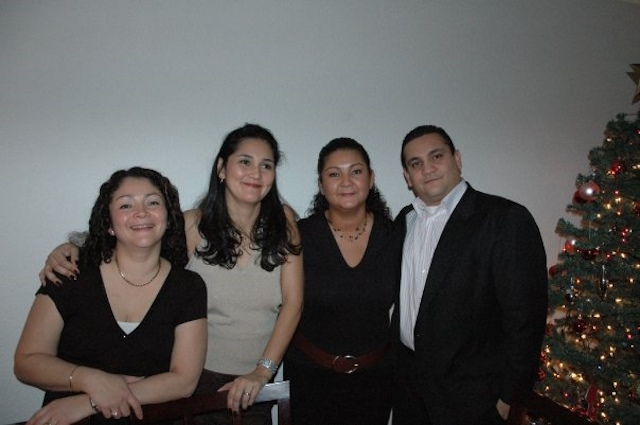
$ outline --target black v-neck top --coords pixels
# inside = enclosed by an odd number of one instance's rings
[[[55,304],[64,321],[64,327],[61,334],[57,353],[58,357],[75,364],[96,368],[106,372],[135,376],[149,376],[168,371],[173,347],[176,327],[182,323],[206,317],[206,288],[200,276],[193,272],[173,267],[147,313],[136,329],[128,335],[121,329],[112,313],[99,268],[82,269],[77,281],[72,281],[62,278],[63,284],[58,286],[50,284],[38,290],[38,294],[48,295]],[[54,399],[70,395],[67,393],[46,392],[44,405]]]
[[[303,312],[298,329],[308,340],[329,353],[355,356],[381,348],[389,341],[389,313],[394,301],[397,277],[394,268],[396,264],[395,256],[390,250],[392,246],[392,222],[377,215],[374,220],[365,254],[359,264],[354,267],[348,265],[342,255],[324,214],[316,214],[299,221],[298,225],[302,240],[305,283]],[[305,356],[292,346],[287,359],[307,362]]]

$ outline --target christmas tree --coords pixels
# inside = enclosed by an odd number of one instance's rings
[[[558,262],[549,269],[549,295],[550,315],[541,357],[540,381],[536,389],[543,395],[598,423],[632,425],[640,425],[640,284],[638,280],[640,276],[640,116],[620,114],[607,124],[602,145],[594,148],[589,153],[591,173],[578,175],[572,202],[567,208],[574,220],[559,219],[556,232],[564,242],[564,247],[558,256]]]

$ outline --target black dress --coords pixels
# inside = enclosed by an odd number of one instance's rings
[[[149,310],[136,329],[128,335],[121,329],[112,313],[99,268],[93,267],[81,271],[77,283],[63,277],[63,285],[58,286],[50,284],[39,289],[38,293],[48,295],[55,304],[64,321],[57,352],[58,357],[75,364],[96,368],[109,373],[137,376],[149,376],[169,371],[176,327],[183,323],[206,317],[206,288],[200,276],[193,272],[178,268],[172,268]],[[46,391],[44,405],[55,399],[68,396],[73,393]],[[128,421],[127,418],[107,420],[100,415],[94,415],[91,423]]]
[[[396,285],[394,268],[396,255],[390,251],[393,234],[392,222],[376,215],[365,253],[360,263],[351,268],[343,258],[326,219],[322,213],[298,221],[304,252],[304,273],[305,277],[304,310],[297,331],[313,344],[328,353],[357,356],[377,350],[389,343],[389,313],[394,301]],[[349,374],[335,372],[319,365],[309,358],[292,343],[285,358],[284,371],[285,378],[291,381],[292,422],[305,425],[322,424],[387,424],[391,406],[392,373],[390,355],[374,367],[360,370]]]

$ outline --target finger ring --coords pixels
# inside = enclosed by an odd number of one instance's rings
[[[119,412],[117,411],[113,411],[111,412],[112,416],[113,416],[117,418],[119,416]]]
[[[244,395],[249,396],[250,396],[250,392],[244,392]]]

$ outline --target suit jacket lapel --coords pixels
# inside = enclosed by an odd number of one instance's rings
[[[473,215],[475,210],[476,191],[469,186],[453,212],[446,224],[435,251],[428,273],[414,332],[416,334],[422,333],[419,327],[425,323],[424,317],[428,310],[428,306],[441,286],[446,283],[445,279],[450,268],[455,266],[457,254],[468,235],[473,229],[468,222]]]

